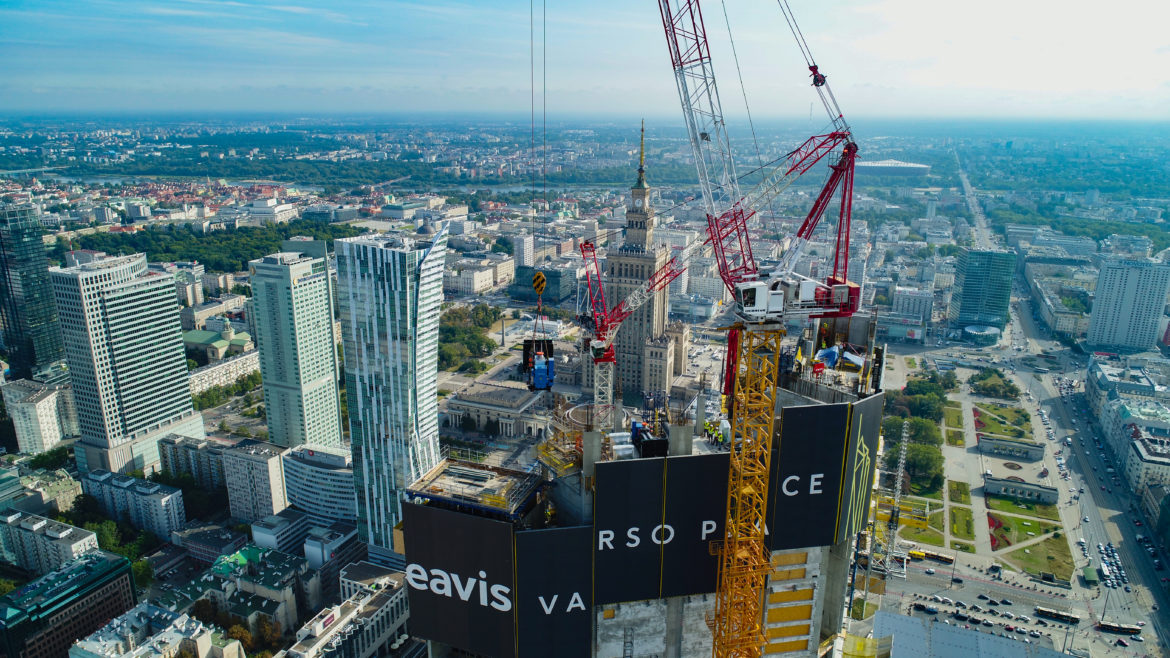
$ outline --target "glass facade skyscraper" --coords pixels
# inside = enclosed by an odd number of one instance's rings
[[[362,539],[370,545],[371,558],[391,561],[393,529],[401,517],[400,492],[439,462],[437,387],[439,323],[442,297],[442,281],[447,238],[445,227],[430,242],[390,236],[363,236],[335,241],[344,353],[344,367],[358,513],[357,522]]]
[[[1005,251],[981,251],[964,249],[959,252],[956,265],[954,290],[950,304],[948,314],[953,325],[961,327],[974,325],[995,327],[1003,330],[1010,318],[1010,296],[1015,265],[1015,253]]]
[[[48,265],[38,209],[33,203],[0,205],[0,325],[9,357],[10,379],[32,378],[34,372],[64,358],[62,337],[58,324],[58,315],[48,271]]]

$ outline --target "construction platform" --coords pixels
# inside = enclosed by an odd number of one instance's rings
[[[485,456],[479,453],[459,453],[451,451],[432,469],[407,488],[408,494],[450,509],[471,510],[512,521],[518,521],[530,512],[543,485],[539,472],[526,472],[491,464]]]

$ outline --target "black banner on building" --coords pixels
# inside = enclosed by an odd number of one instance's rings
[[[416,504],[404,504],[402,508],[406,555],[405,580],[408,588],[411,632],[421,637],[440,641],[460,649],[487,656],[510,656],[515,654],[515,630],[513,552],[513,530],[510,524],[467,514]]]
[[[591,654],[592,584],[592,528],[587,526],[541,530],[522,531],[515,534],[517,576],[515,598],[518,623],[518,655],[522,657],[534,656],[555,656],[569,658],[588,658]]]
[[[840,492],[844,469],[844,456],[849,415],[849,404],[836,404],[786,407],[781,412],[777,436],[773,440],[768,520],[768,545],[771,551],[833,544],[838,520]]]
[[[662,527],[664,510],[663,506],[665,458],[599,462],[596,468],[594,539],[594,572],[600,576],[596,580],[595,600],[600,604],[659,598],[662,545],[672,539]]]
[[[711,551],[712,542],[722,539],[726,510],[729,456],[726,452],[716,454],[672,457],[666,460],[665,522],[674,540],[663,546],[662,560],[661,597],[667,597],[712,592],[716,589],[718,556]]]

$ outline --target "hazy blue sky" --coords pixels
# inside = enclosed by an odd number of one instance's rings
[[[481,112],[527,113],[529,105],[529,2],[495,0],[392,0],[254,2],[250,0],[0,0],[0,112],[70,111]],[[1116,0],[1106,3],[1077,0],[790,0],[819,63],[827,72],[846,115],[880,117],[959,117],[1170,118],[1170,4],[1156,0]],[[677,117],[679,111],[656,4],[653,0],[549,1],[547,20],[548,101],[550,118],[585,114]],[[774,0],[728,0],[728,11],[753,112],[761,116],[807,116],[813,99],[802,62]],[[726,112],[735,115],[743,106],[720,1],[706,0],[706,17]],[[542,17],[536,2],[537,44]]]

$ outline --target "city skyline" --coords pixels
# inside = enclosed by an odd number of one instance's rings
[[[185,0],[163,4],[16,2],[0,9],[0,58],[18,64],[0,71],[0,113],[107,111],[163,112],[196,111],[383,112],[526,113],[533,97],[529,77],[535,78],[537,114],[541,115],[542,82],[546,77],[549,118],[580,115],[676,116],[677,101],[656,8],[605,2],[591,4],[588,16],[578,7],[549,7],[547,17],[518,3],[390,2],[270,4],[221,0]],[[1128,15],[1149,15],[1148,8],[1128,0],[1091,19],[1066,3],[1042,2],[1019,6],[995,1],[963,15],[936,3],[867,0],[793,7],[819,64],[830,76],[847,117],[1023,117],[1161,119],[1170,103],[1170,46],[1162,45],[1157,20],[1131,21]],[[760,118],[806,116],[816,95],[807,88],[807,72],[778,9],[768,2],[727,7],[752,111]],[[722,11],[708,6],[706,21],[728,115],[743,114],[743,102]],[[535,54],[529,51],[530,22],[536,37]],[[539,48],[546,29],[548,57]],[[1110,93],[1099,93],[1106,79]]]

